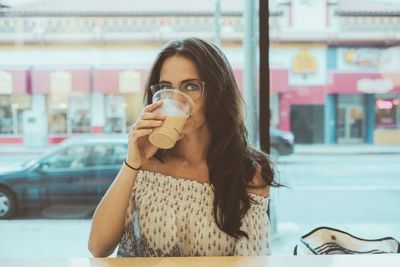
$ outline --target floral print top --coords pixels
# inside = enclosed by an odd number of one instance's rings
[[[124,232],[119,244],[117,257],[147,257],[170,256],[226,256],[230,255],[247,256],[271,255],[269,219],[267,213],[269,199],[261,196],[249,193],[250,197],[259,204],[252,204],[248,212],[242,220],[241,230],[245,231],[249,237],[236,239],[221,231],[215,222],[213,211],[213,201],[214,195],[211,184],[181,178],[177,178],[159,173],[140,170],[138,174],[130,197],[126,216]]]

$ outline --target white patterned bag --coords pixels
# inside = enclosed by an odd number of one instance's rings
[[[387,237],[379,239],[363,239],[352,235],[344,231],[328,227],[319,227],[302,236],[299,243],[295,246],[294,255],[319,255],[342,254],[372,254],[395,253],[400,253],[400,243],[395,239],[391,237]]]

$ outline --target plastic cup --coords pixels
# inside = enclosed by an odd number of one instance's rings
[[[185,94],[177,90],[164,89],[159,91],[154,94],[152,99],[153,103],[162,100],[163,104],[157,111],[166,115],[166,119],[165,119],[160,127],[155,128],[153,132],[149,136],[149,140],[153,145],[158,147],[162,149],[169,149],[174,147],[189,116],[193,113],[193,108],[194,104],[192,99]]]

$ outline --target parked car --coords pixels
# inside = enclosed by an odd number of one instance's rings
[[[20,211],[32,208],[45,208],[54,205],[97,205],[116,176],[126,155],[127,147],[127,141],[126,136],[82,136],[69,139],[58,145],[50,151],[13,169],[0,168],[0,218],[11,218]]]
[[[279,156],[294,154],[294,136],[292,132],[279,130],[279,129],[271,127],[270,130],[270,156],[273,161],[277,163]]]
[[[21,211],[37,208],[41,209],[55,205],[97,205],[117,175],[126,154],[127,148],[126,136],[118,135],[97,135],[73,137],[58,145],[48,152],[17,167],[0,167],[0,218],[11,218]],[[281,131],[275,128],[270,128],[271,140],[271,157],[275,162],[280,155],[288,155],[292,153],[294,148],[293,142],[294,138],[292,133]]]

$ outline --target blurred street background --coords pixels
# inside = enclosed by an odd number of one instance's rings
[[[254,0],[84,0],[0,0],[0,218],[10,210],[12,184],[21,191],[15,196],[21,199],[28,196],[44,205],[41,209],[28,209],[11,219],[0,220],[0,257],[90,257],[87,246],[91,215],[96,205],[115,175],[126,152],[126,142],[83,145],[82,140],[103,134],[124,135],[140,114],[147,76],[158,51],[169,41],[190,36],[200,37],[221,47],[232,66],[235,78],[246,104],[246,126],[249,131],[249,143],[260,144],[258,120],[260,116],[259,104],[259,62],[258,1]],[[290,254],[301,236],[319,226],[336,227],[363,238],[378,238],[392,236],[400,240],[400,94],[400,0],[269,0],[269,73],[260,73],[263,79],[269,74],[269,122],[271,157],[276,163],[278,178],[286,187],[272,190],[270,213],[273,236],[273,254]],[[40,155],[75,138],[77,147],[65,147],[47,159],[41,159]],[[51,200],[69,200],[70,193],[85,201],[56,206]],[[21,171],[20,164],[33,158],[29,176]]]

